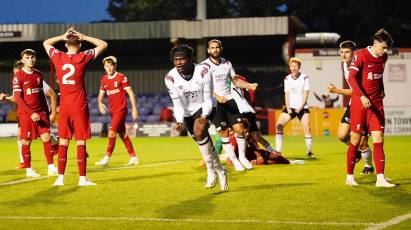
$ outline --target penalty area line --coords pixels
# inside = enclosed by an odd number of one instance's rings
[[[60,216],[0,216],[0,219],[7,220],[69,220],[92,221],[129,221],[152,222],[183,222],[206,223],[214,223],[237,224],[267,224],[290,225],[315,225],[338,226],[359,226],[378,225],[375,223],[348,222],[317,222],[295,221],[284,221],[266,220],[250,219],[238,220],[206,219],[183,219],[161,218],[153,218],[131,217],[98,217]]]
[[[7,182],[3,183],[0,184],[0,186],[14,185],[17,184],[24,183],[32,181],[40,180],[45,179],[50,177],[47,176],[43,176],[41,177],[29,178],[23,179],[12,181]]]
[[[411,219],[411,212],[406,214],[398,216],[397,216],[385,222],[379,223],[379,224],[368,227],[366,230],[379,230],[387,228],[400,223],[409,219]]]

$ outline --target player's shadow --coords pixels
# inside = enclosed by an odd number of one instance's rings
[[[20,175],[24,176],[25,174],[25,170],[21,169],[12,169],[8,170],[2,171],[0,173],[0,176],[5,175]]]
[[[158,178],[171,176],[188,174],[190,173],[186,172],[166,172],[168,173],[153,174],[149,175],[145,175],[130,177],[112,178],[113,179],[99,180],[100,181],[119,182],[121,182],[134,181],[147,179],[156,178],[156,179]]]
[[[406,189],[404,185],[408,185],[411,184],[411,180],[395,180],[391,183],[395,183],[397,186],[393,188],[378,188],[374,186],[375,182],[375,178],[372,182],[367,183],[363,183],[360,185],[366,184],[370,184],[370,186],[357,186],[369,194],[375,197],[375,199],[383,200],[385,202],[391,205],[396,205],[406,209],[411,209],[411,193],[410,191]]]
[[[170,205],[162,208],[156,211],[159,215],[160,218],[172,219],[189,218],[192,216],[208,215],[214,211],[216,205],[212,203],[212,200],[218,196],[226,193],[212,193],[193,199],[183,201],[177,204]]]
[[[38,206],[45,206],[54,205],[58,204],[61,205],[61,201],[56,202],[55,199],[70,194],[77,191],[80,187],[78,186],[73,187],[69,189],[62,190],[58,187],[53,186],[55,187],[50,187],[49,189],[40,191],[31,195],[31,196],[16,200],[11,200],[3,202],[0,202],[0,205],[6,205],[12,207]]]

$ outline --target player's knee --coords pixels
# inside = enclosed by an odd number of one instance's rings
[[[115,132],[111,130],[109,130],[108,135],[109,138],[112,138],[116,136],[116,132]]]
[[[222,137],[229,137],[229,130],[227,129],[225,130],[221,130],[219,131],[219,135]]]

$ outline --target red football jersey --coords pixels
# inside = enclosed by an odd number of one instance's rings
[[[112,76],[104,75],[101,79],[101,83],[100,92],[108,94],[108,98],[110,113],[114,113],[122,110],[126,110],[127,108],[126,92],[125,91],[126,89],[131,87],[129,82],[126,76],[123,74],[117,72]]]
[[[84,80],[85,68],[90,61],[96,57],[97,49],[91,49],[75,54],[68,54],[54,48],[51,48],[49,51],[50,58],[54,64],[56,71],[59,83],[60,91],[60,105],[79,106],[83,105],[88,103],[87,96],[85,88]]]
[[[44,93],[43,92],[43,80],[42,73],[35,69],[30,73],[21,68],[15,75],[12,82],[13,86],[13,94],[20,93],[23,99],[24,104],[20,103],[17,99],[18,104],[18,108],[17,110],[18,114],[25,114],[30,115],[35,112],[39,113],[40,112],[44,112],[48,113],[48,108]]]
[[[381,102],[383,98],[382,95],[384,88],[383,81],[383,77],[384,67],[387,60],[387,54],[379,57],[371,53],[370,47],[366,47],[368,48],[361,49],[356,52],[351,63],[349,77],[349,82],[353,90],[353,96],[359,96],[365,95],[370,101]],[[355,82],[357,83],[355,86]]]

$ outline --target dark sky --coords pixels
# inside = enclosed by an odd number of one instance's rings
[[[108,20],[112,19],[108,14],[106,10],[108,4],[108,0],[0,0],[0,24],[21,23],[85,23],[95,21]]]

